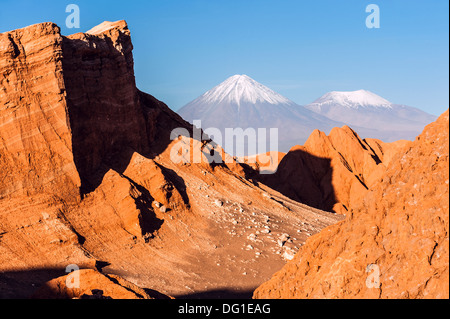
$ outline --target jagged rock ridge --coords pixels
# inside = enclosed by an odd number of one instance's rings
[[[370,189],[363,200],[351,210],[350,214],[344,221],[326,228],[319,234],[310,238],[291,262],[255,291],[254,298],[440,298],[447,299],[449,295],[449,244],[448,239],[449,219],[449,115],[448,109],[437,121],[427,126],[414,142],[407,145],[394,156],[381,180]]]
[[[283,233],[294,234],[296,224],[308,221],[307,229],[312,234],[340,219],[334,215],[296,203],[268,188],[248,181],[244,169],[235,162],[212,166],[207,160],[200,163],[174,163],[171,159],[181,141],[202,153],[206,142],[181,135],[173,141],[169,138],[173,128],[193,128],[161,102],[136,88],[133,69],[132,46],[128,27],[124,21],[104,23],[88,32],[64,37],[54,23],[43,23],[0,34],[0,229],[0,297],[27,297],[43,283],[65,274],[65,266],[75,264],[82,268],[95,268],[108,275],[118,275],[140,287],[156,289],[168,295],[185,296],[193,293],[222,294],[247,294],[285,263],[284,256],[292,256],[308,235],[291,236],[279,247],[275,239]],[[61,297],[71,296],[61,289]]]
[[[341,128],[335,127],[330,132],[328,136],[323,132],[318,130],[314,130],[304,145],[295,146],[283,157],[278,166],[275,174],[267,175],[261,175],[259,179],[272,188],[293,199],[313,207],[342,214],[346,214],[349,210],[363,198],[368,189],[375,185],[384,173],[393,155],[398,149],[411,142],[403,140],[392,143],[387,143],[374,139],[363,139],[353,130],[346,125]]]

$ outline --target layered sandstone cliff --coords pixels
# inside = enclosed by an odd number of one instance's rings
[[[352,208],[346,220],[327,228],[317,235],[310,238],[291,262],[255,291],[254,298],[449,298],[449,244],[448,240],[449,218],[449,115],[447,110],[437,121],[427,126],[421,135],[413,142],[407,145],[391,159],[386,172],[378,182],[370,188],[363,200]]]
[[[200,293],[220,295],[231,293],[247,294],[286,262],[284,256],[291,256],[308,236],[339,220],[337,216],[299,204],[264,186],[245,179],[246,172],[234,161],[224,164],[186,161],[174,162],[172,156],[177,153],[183,159],[193,158],[189,150],[195,149],[201,158],[207,141],[186,136],[192,127],[160,101],[136,88],[133,69],[132,45],[129,28],[124,21],[103,23],[87,32],[64,37],[54,23],[42,23],[0,35],[0,298],[27,297],[47,282],[51,290],[39,290],[43,297],[79,297],[61,286],[67,265],[100,270],[109,276],[120,276],[140,287],[156,289],[170,295],[186,295]],[[111,282],[93,272],[94,286],[86,285],[84,294]],[[187,130],[187,134],[179,134],[173,142],[170,134],[174,128]],[[278,237],[285,234],[292,235],[280,247],[277,243]],[[294,236],[297,226],[303,223],[306,233]],[[179,148],[180,143],[189,147]]]
[[[134,79],[131,37],[125,21],[103,24],[102,30],[95,30],[91,33],[80,33],[67,37],[61,36],[59,27],[52,23],[42,23],[0,35],[0,141],[0,205],[2,212],[0,216],[1,271],[24,269],[31,271],[36,268],[57,267],[73,263],[83,266],[95,265],[95,256],[87,248],[86,237],[78,232],[74,217],[87,212],[82,209],[91,203],[90,209],[95,208],[117,228],[139,238],[150,238],[161,224],[151,204],[155,199],[168,207],[186,208],[180,194],[174,185],[151,158],[150,150],[157,152],[169,145],[169,130],[174,127],[187,127],[186,123],[166,106],[151,96],[137,90]],[[143,154],[150,158],[136,159],[137,154]],[[135,176],[136,170],[143,170],[143,176]],[[128,166],[129,175],[122,174]],[[108,208],[114,215],[107,217]]]
[[[0,198],[18,194],[29,195],[39,193],[46,190],[59,192],[66,198],[75,198],[79,195],[77,189],[80,185],[80,179],[73,160],[71,132],[65,96],[65,88],[62,67],[62,47],[63,39],[57,26],[51,23],[44,23],[6,33],[0,34],[0,71],[2,75],[0,82],[0,137],[1,142],[0,153]]]

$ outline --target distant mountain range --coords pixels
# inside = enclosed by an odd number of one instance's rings
[[[413,140],[424,128],[428,124],[436,120],[436,116],[427,113],[416,108],[404,105],[394,104],[379,96],[371,92],[364,90],[349,92],[339,92],[335,91],[327,93],[312,103],[305,106],[306,108],[324,116],[345,123],[358,131],[358,133],[364,137],[377,138],[387,142],[391,142],[402,139]],[[368,131],[369,130],[374,130],[374,132]]]
[[[245,75],[234,75],[196,99],[181,108],[178,112],[184,119],[192,123],[196,120],[200,120],[203,129],[213,127],[219,129],[224,137],[226,128],[267,128],[278,128],[278,151],[286,152],[295,145],[303,144],[314,130],[318,129],[328,134],[333,127],[350,126],[364,138],[378,138],[386,142],[402,139],[412,140],[423,130],[424,126],[434,121],[436,117],[413,107],[394,104],[371,92],[363,90],[351,92],[331,92],[324,95],[312,103],[305,106],[301,106]],[[225,149],[228,153],[240,156],[254,154],[243,153],[242,148],[227,149],[225,144]],[[271,147],[268,140],[266,145],[268,151]],[[258,154],[266,151],[259,149]],[[224,146],[222,141],[216,141]]]

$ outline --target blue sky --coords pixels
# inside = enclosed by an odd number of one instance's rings
[[[166,102],[172,109],[176,110],[233,74],[246,74],[299,104],[307,104],[329,91],[369,90],[395,103],[411,105],[437,115],[446,110],[449,104],[449,2],[445,0],[368,0],[323,0],[309,1],[287,0],[174,0],[126,1],[64,1],[0,0],[0,33],[39,22],[50,21],[57,23],[65,34],[86,31],[105,20],[126,20],[132,33],[134,52],[136,81],[139,88]],[[80,7],[81,21],[80,29],[68,29],[65,25],[67,14],[64,9],[72,2]],[[372,2],[380,7],[380,29],[368,29],[365,24],[366,16],[365,7]]]

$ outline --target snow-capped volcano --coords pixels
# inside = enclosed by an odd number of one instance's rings
[[[354,128],[359,127],[357,131],[363,138],[368,137],[377,138],[387,142],[391,142],[400,139],[404,139],[413,140],[423,129],[428,124],[436,120],[436,117],[432,115],[410,106],[395,104],[367,90],[357,90],[359,91],[341,92],[335,91],[327,93],[312,103],[305,106],[306,108],[335,121],[343,122]]]
[[[200,120],[202,129],[213,128],[219,129],[224,140],[226,128],[240,128],[244,129],[273,128],[278,128],[278,149],[273,149],[267,144],[265,150],[258,150],[258,154],[271,150],[286,152],[293,146],[303,144],[316,128],[328,134],[333,127],[351,126],[362,138],[377,138],[387,142],[403,139],[412,140],[423,130],[424,126],[434,121],[436,117],[413,107],[395,104],[367,90],[360,90],[348,92],[335,91],[327,93],[309,105],[303,106],[298,105],[285,97],[245,75],[234,75],[183,107],[178,112],[184,119],[192,123],[196,120]],[[253,154],[230,149],[225,146],[223,140],[218,140],[213,137],[216,142],[222,145],[229,154],[240,156]]]
[[[327,93],[309,105],[319,108],[324,105],[330,105],[337,104],[351,108],[368,107],[379,107],[390,108],[392,107],[392,103],[385,99],[369,91],[365,90],[359,90],[355,91],[346,92],[340,91],[334,91]]]
[[[245,130],[249,128],[266,128],[266,132],[271,128],[278,128],[278,149],[273,149],[267,146],[267,151],[276,150],[287,152],[292,146],[304,143],[314,129],[318,129],[327,132],[334,126],[342,126],[344,123],[338,123],[296,104],[285,97],[245,75],[234,75],[188,104],[182,108],[178,112],[184,119],[192,123],[196,120],[200,120],[203,129],[212,128],[218,128],[225,138],[225,128],[241,128]],[[246,155],[255,155],[250,153],[243,154],[234,150],[227,149],[223,142],[214,139],[217,143],[221,144],[229,154],[241,156]],[[258,153],[264,152],[258,149]]]
[[[199,99],[207,103],[219,103],[223,102],[234,103],[238,105],[242,103],[250,103],[254,104],[258,103],[281,104],[294,104],[290,100],[275,92],[269,88],[257,82],[246,75],[233,75],[217,86],[203,94]]]

